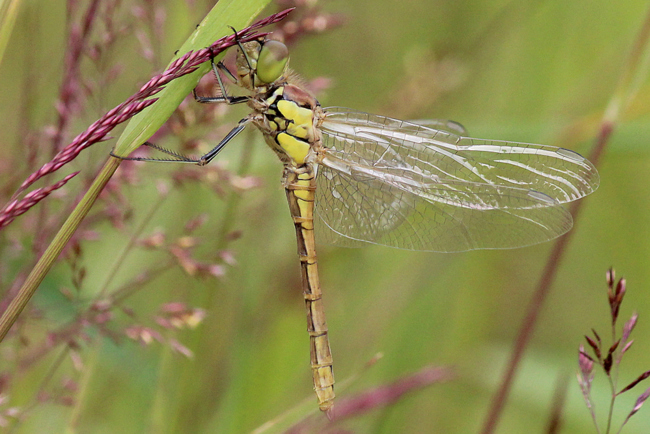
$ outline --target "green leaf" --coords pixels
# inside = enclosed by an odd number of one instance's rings
[[[13,31],[21,4],[20,0],[0,0],[0,64],[1,64]]]

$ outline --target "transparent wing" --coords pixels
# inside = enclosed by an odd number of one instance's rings
[[[330,108],[322,126],[323,144],[327,149],[319,167],[316,209],[321,221],[317,222],[318,237],[328,243],[354,247],[366,242],[407,249],[445,252],[492,248],[512,248],[548,241],[568,231],[572,224],[570,215],[559,204],[580,198],[595,190],[598,184],[598,173],[591,163],[572,151],[546,146],[484,140],[461,137],[448,131],[433,129],[416,124],[341,108]]]
[[[430,129],[440,130],[448,132],[452,134],[463,136],[469,135],[466,128],[461,124],[455,121],[450,120],[434,119],[420,119],[416,120],[410,120],[406,122],[426,127]]]

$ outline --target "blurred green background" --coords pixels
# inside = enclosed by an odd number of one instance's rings
[[[84,385],[82,405],[66,407],[49,402],[38,404],[15,432],[62,432],[78,416],[78,432],[107,433],[245,433],[297,407],[288,420],[296,420],[317,409],[311,386],[307,335],[293,228],[279,181],[281,166],[254,130],[239,137],[218,158],[220,166],[237,171],[243,158],[252,158],[246,173],[263,179],[261,188],[222,197],[196,184],[173,187],[158,209],[157,183],[175,169],[151,164],[137,167],[140,184],[120,190],[133,206],[132,227],[119,231],[106,223],[96,227],[101,237],[83,244],[87,275],[77,301],[70,304],[58,291],[71,280],[67,263],[54,268],[34,301],[53,328],[66,321],[109,279],[113,288],[163,260],[163,253],[137,250],[113,278],[109,271],[139,224],[146,235],[162,229],[172,238],[191,217],[207,212],[209,223],[200,229],[202,254],[209,255],[227,218],[229,230],[241,230],[241,238],[227,245],[236,261],[220,279],[193,279],[177,268],[163,274],[125,302],[135,315],[115,314],[114,329],[149,321],[162,302],[181,301],[206,310],[206,319],[197,329],[179,332],[174,336],[195,353],[190,360],[157,343],[145,347],[128,340],[95,339],[80,351],[85,368],[76,372],[66,360],[54,378],[71,376]],[[531,2],[413,1],[407,2],[334,0],[319,4],[325,12],[345,15],[345,25],[319,35],[306,37],[292,47],[291,66],[306,78],[329,77],[332,85],[318,96],[323,106],[344,106],[406,119],[445,118],[461,122],[473,136],[563,146],[587,155],[648,8],[648,2],[593,0]],[[373,246],[351,250],[320,246],[319,259],[339,398],[390,382],[430,364],[454,366],[458,376],[454,381],[413,392],[394,405],[336,425],[355,433],[477,433],[500,380],[524,312],[553,243],[523,249],[452,254],[417,253]],[[498,433],[544,432],[557,378],[569,378],[563,433],[595,433],[575,378],[578,346],[593,326],[606,341],[610,331],[604,272],[611,266],[628,279],[628,291],[621,315],[624,321],[636,310],[641,318],[633,335],[635,342],[621,369],[620,382],[625,384],[650,367],[650,187],[650,85],[643,77],[637,95],[619,121],[600,164],[601,188],[586,201],[502,418]],[[60,84],[65,46],[65,2],[23,1],[16,27],[0,68],[2,104],[0,136],[7,162],[1,163],[3,184],[10,179],[11,161],[20,161],[25,123],[36,129],[55,119],[53,104]],[[71,137],[135,91],[150,75],[151,67],[138,52],[139,23],[129,13],[140,3],[124,1],[119,14],[130,24],[110,51],[110,62],[84,67],[84,75],[119,67],[121,74],[90,102],[71,130]],[[208,11],[205,2],[157,1],[166,16],[158,53],[160,69]],[[54,354],[20,376],[11,389],[14,406],[28,404],[56,358]],[[594,388],[597,415],[605,421],[609,386],[599,371]],[[80,158],[76,166],[87,169],[102,163],[111,144],[99,144]],[[650,409],[644,408],[627,424],[626,433],[648,433]],[[643,389],[643,384],[617,401],[616,428]],[[5,255],[3,285],[8,285],[24,264]],[[239,106],[221,119],[219,136],[247,112]],[[3,242],[30,240],[13,228],[4,234]],[[363,368],[379,351],[385,356],[371,368]],[[70,201],[83,186],[71,182]],[[27,330],[36,336],[48,330],[41,325]],[[161,144],[174,148],[176,142],[168,136]],[[264,432],[281,432],[285,424]]]

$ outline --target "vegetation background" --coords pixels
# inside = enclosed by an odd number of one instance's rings
[[[247,433],[282,415],[281,422],[260,432],[280,432],[317,409],[311,386],[306,328],[293,228],[279,181],[281,165],[252,129],[231,143],[212,168],[125,164],[88,224],[44,282],[14,334],[0,349],[4,416],[13,405],[27,410],[19,425],[8,419],[12,432],[165,433]],[[563,146],[588,155],[647,12],[648,2],[595,0],[519,2],[330,0],[317,5],[321,17],[335,14],[342,24],[319,34],[305,35],[291,46],[291,67],[313,83],[323,106],[345,106],[405,119],[446,118],[462,122],[473,136]],[[398,402],[322,429],[318,414],[300,432],[478,432],[502,375],[525,311],[553,244],[549,243],[522,249],[445,254],[409,252],[375,246],[351,250],[319,246],[320,267],[340,398],[403,378],[429,365],[454,365],[456,379],[408,393]],[[601,189],[587,198],[503,414],[498,433],[544,432],[558,380],[568,381],[562,433],[595,433],[576,380],[578,346],[593,326],[606,341],[610,327],[604,274],[610,265],[627,278],[628,293],[621,312],[623,320],[638,311],[635,343],[622,364],[621,386],[650,368],[650,150],[650,82],[642,79],[636,96],[620,117],[600,164]],[[33,143],[48,144],[58,116],[55,107],[65,67],[67,21],[79,22],[89,1],[66,13],[66,2],[22,0],[0,69],[0,144],[0,184],[7,199],[33,160],[43,164],[49,154],[33,154]],[[93,43],[102,48],[95,59],[79,62],[84,85],[76,89],[83,102],[65,131],[65,143],[110,108],[121,102],[164,65],[211,7],[210,1],[104,1]],[[39,205],[2,232],[1,284],[4,290],[21,277],[45,241],[41,231],[55,227],[108,154],[111,142],[94,146],[72,165],[84,171],[47,205]],[[187,101],[155,141],[162,146],[198,153],[212,145],[246,114],[246,107],[209,108]],[[89,306],[120,288],[126,294],[104,319],[85,322]],[[609,387],[603,375],[597,375],[593,395],[600,422],[606,420]],[[614,419],[619,425],[643,389],[643,385],[618,399]],[[650,424],[650,409],[644,408],[629,421],[624,433],[646,433]],[[202,319],[196,329],[170,327],[170,317],[180,326]],[[75,324],[81,327],[68,334],[56,334]],[[384,357],[367,368],[379,351]]]

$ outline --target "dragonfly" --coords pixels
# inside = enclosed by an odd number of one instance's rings
[[[289,52],[285,44],[274,39],[261,38],[250,42],[239,43],[234,74],[221,62],[212,62],[212,68],[220,89],[218,96],[200,96],[194,91],[194,98],[201,103],[247,104],[251,110],[214,148],[199,158],[191,158],[150,143],[145,144],[166,154],[170,158],[156,159],[135,157],[127,159],[184,162],[206,165],[214,159],[223,147],[250,124],[256,126],[284,166],[282,180],[296,233],[309,335],[312,377],[319,408],[326,412],[332,410],[335,398],[333,364],[319,278],[315,240],[347,247],[358,247],[369,243],[403,249],[439,252],[456,252],[480,249],[506,249],[532,245],[551,240],[567,232],[572,226],[571,214],[561,205],[581,198],[595,191],[599,184],[598,172],[592,163],[574,151],[550,146],[471,138],[460,124],[452,121],[436,120],[410,122],[339,107],[323,108],[297,75],[288,68]],[[228,96],[221,74],[248,92],[241,96]]]

